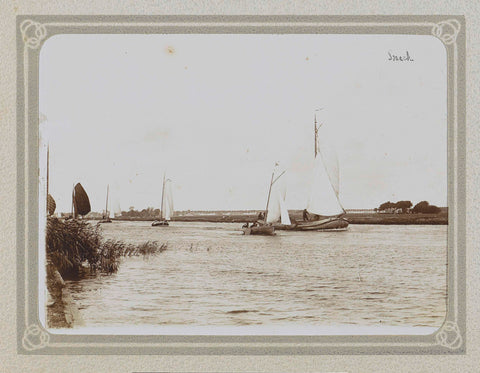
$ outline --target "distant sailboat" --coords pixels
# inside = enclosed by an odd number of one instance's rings
[[[283,225],[275,228],[279,229],[298,230],[302,231],[307,230],[345,230],[349,224],[347,220],[341,217],[346,213],[339,200],[339,174],[338,159],[332,149],[328,149],[325,133],[321,133],[323,142],[323,146],[319,147],[319,131],[322,132],[322,125],[318,126],[315,114],[314,125],[315,137],[314,141],[315,149],[315,153],[314,166],[312,172],[312,183],[310,192],[306,207],[303,212],[303,220],[288,226]]]
[[[80,183],[77,183],[74,187],[72,193],[72,215],[75,220],[79,215],[83,216],[87,214],[91,211],[90,201],[86,192]]]
[[[54,199],[49,193],[49,147],[47,144],[47,168],[46,172],[47,172],[46,178],[46,182],[47,202],[47,216],[52,216],[55,212],[56,207],[56,203]]]
[[[268,212],[266,219],[267,224],[275,223],[279,221],[284,225],[290,225],[291,223],[285,201],[286,193],[286,188],[280,182],[281,177],[285,174],[284,170],[273,182],[271,196]]]
[[[165,179],[165,173],[163,177],[162,191],[161,202],[160,219],[152,222],[152,226],[167,226],[169,225],[168,221],[170,220],[173,213],[173,197],[171,187],[171,179]]]
[[[48,216],[54,215],[56,207],[56,203],[52,196],[49,194],[47,194],[47,212]]]
[[[112,221],[110,218],[110,212],[108,208],[109,189],[109,185],[107,185],[106,200],[106,204],[105,211],[103,215],[102,220],[98,223],[111,223]]]

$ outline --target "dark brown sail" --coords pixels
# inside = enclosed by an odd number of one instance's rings
[[[47,194],[47,209],[48,215],[53,215],[55,211],[56,207],[56,204],[54,198],[49,194]]]
[[[88,196],[86,192],[80,183],[77,183],[74,188],[73,198],[74,212],[74,218],[78,215],[83,215],[81,216],[88,214],[91,210],[91,208]]]

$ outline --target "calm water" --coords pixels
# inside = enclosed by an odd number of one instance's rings
[[[446,303],[446,248],[447,226],[411,226],[351,225],[347,232],[278,232],[276,237],[243,236],[239,224],[219,223],[190,223],[174,222],[168,227],[151,227],[149,222],[116,222],[102,225],[105,237],[136,243],[152,240],[168,243],[168,250],[155,256],[124,258],[117,274],[68,282],[67,285],[78,305],[86,327],[142,325],[237,326],[250,325],[301,325],[413,326],[440,327],[445,317]]]

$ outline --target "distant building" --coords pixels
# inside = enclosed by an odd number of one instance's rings
[[[375,213],[375,210],[373,209],[348,209],[347,208],[346,213],[351,214],[368,214]]]

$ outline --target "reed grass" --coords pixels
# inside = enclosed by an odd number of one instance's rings
[[[167,244],[160,244],[155,241],[148,241],[139,245],[135,245],[116,240],[104,240],[102,236],[100,227],[81,220],[65,220],[49,217],[47,221],[46,240],[47,259],[48,263],[53,265],[57,268],[61,275],[69,277],[78,275],[86,268],[90,268],[91,272],[100,272],[110,274],[118,271],[121,258],[127,256],[153,255],[161,252],[167,249]]]

